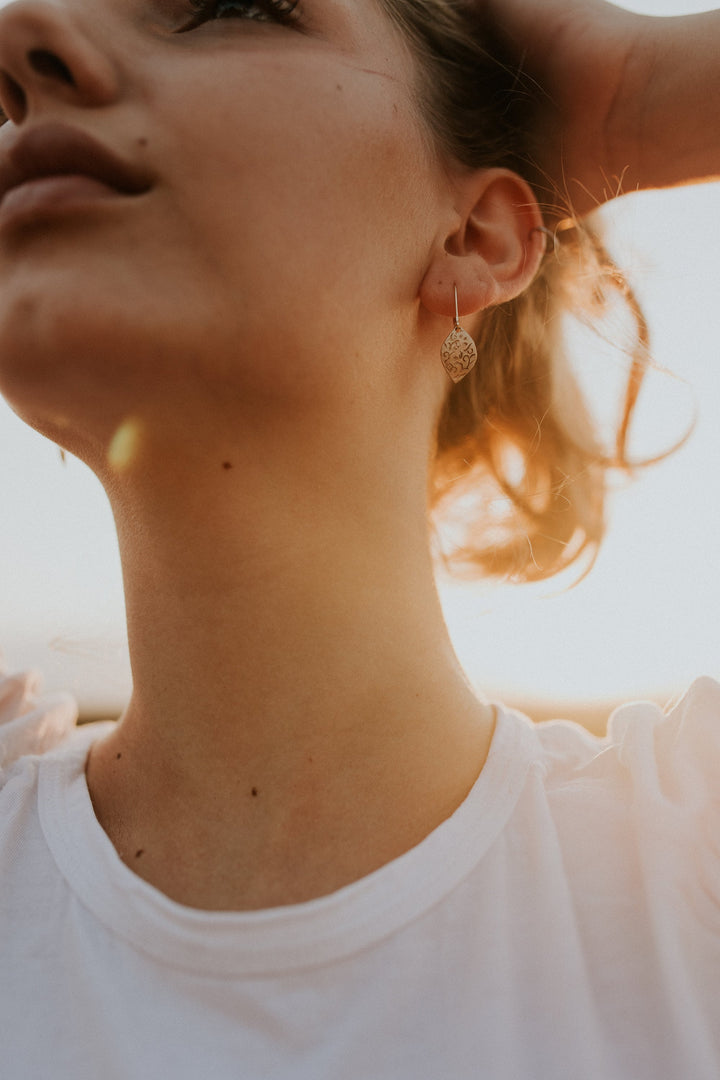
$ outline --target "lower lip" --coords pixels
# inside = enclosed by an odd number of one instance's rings
[[[100,181],[84,175],[70,174],[44,177],[27,181],[8,191],[0,202],[0,228],[5,228],[10,224],[31,223],[57,213],[64,213],[104,200],[121,197],[121,193]]]

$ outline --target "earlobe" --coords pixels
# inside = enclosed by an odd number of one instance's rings
[[[457,286],[460,316],[467,316],[508,301],[521,294],[533,281],[540,267],[546,247],[542,218],[537,201],[529,185],[518,175],[505,168],[479,171],[459,179],[454,192],[462,208],[460,225],[445,238],[443,247],[433,257],[421,286],[420,299],[427,310],[439,315],[452,317],[454,313],[454,288]]]

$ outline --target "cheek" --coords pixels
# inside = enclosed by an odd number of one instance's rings
[[[302,93],[263,92],[264,107],[251,107],[241,85],[225,92],[226,107],[203,117],[159,111],[151,146],[163,177],[118,223],[27,250],[27,256],[0,268],[0,388],[18,413],[52,437],[57,422],[100,440],[142,400],[168,409],[173,390],[199,398],[230,394],[239,403],[275,400],[302,404],[366,392],[394,345],[398,305],[414,303],[431,239],[435,190],[432,171],[408,103],[384,86],[360,85],[327,73]],[[292,102],[313,101],[312,112]]]
[[[309,254],[332,243],[338,253],[365,243],[373,232],[381,242],[411,198],[417,199],[418,178],[427,167],[426,153],[403,85],[335,62],[325,63],[314,53],[310,63],[270,63],[262,56],[242,61],[243,81],[224,89],[220,101],[216,92],[212,109],[186,117],[179,130],[175,117],[176,142],[169,149],[169,161],[178,163],[177,208],[189,227],[189,240],[201,246],[204,233],[214,251],[230,244],[279,240],[295,255],[305,246]]]
[[[335,75],[318,80],[313,89],[267,102],[265,111],[230,109],[202,133],[201,155],[187,177],[177,211],[187,223],[187,244],[208,266],[208,288],[224,298],[237,335],[252,362],[253,350],[261,352],[276,379],[291,368],[297,388],[299,353],[304,377],[310,378],[316,358],[347,354],[349,341],[353,355],[382,338],[379,324],[390,303],[400,294],[413,298],[424,269],[423,251],[427,251],[432,169],[409,103],[394,89],[389,93],[384,79],[354,75],[354,81]],[[290,105],[293,99],[313,102],[312,109]],[[211,157],[211,147],[223,146],[222,154]]]

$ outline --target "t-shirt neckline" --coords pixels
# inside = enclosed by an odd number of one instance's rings
[[[171,967],[221,977],[276,975],[333,963],[368,949],[424,915],[468,876],[503,829],[517,803],[539,743],[529,720],[496,704],[496,726],[485,765],[463,804],[415,847],[370,874],[326,896],[296,905],[246,912],[209,912],[180,905],[143,880],[124,864],[94,814],[85,776],[85,761],[92,742],[108,730],[107,723],[76,731],[69,744],[39,759],[39,812],[45,838],[56,864],[76,897],[108,930],[138,950]]]

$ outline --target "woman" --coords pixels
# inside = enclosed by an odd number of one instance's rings
[[[9,120],[0,130],[0,388],[23,419],[89,464],[107,488],[121,544],[134,689],[121,723],[74,730],[67,701],[36,702],[30,680],[4,680],[1,795],[3,1076],[12,1077],[553,1077],[717,1077],[720,1063],[717,992],[720,928],[717,810],[720,688],[702,679],[668,718],[645,704],[617,713],[607,743],[572,725],[533,726],[471,692],[450,647],[434,587],[427,503],[447,501],[458,477],[506,488],[513,515],[475,517],[465,549],[483,567],[532,577],[566,566],[600,539],[604,469],[625,463],[623,441],[641,371],[636,360],[616,453],[602,456],[569,379],[560,379],[553,318],[580,279],[578,251],[602,268],[601,246],[581,227],[559,230],[570,198],[577,215],[624,187],[663,185],[717,174],[717,16],[650,21],[599,3],[508,2],[464,12],[441,0],[19,0],[0,11],[0,100]],[[440,359],[457,317],[479,340],[476,368],[455,385]],[[520,481],[503,469],[511,443],[526,461]],[[460,376],[454,340],[443,353],[452,377]]]

